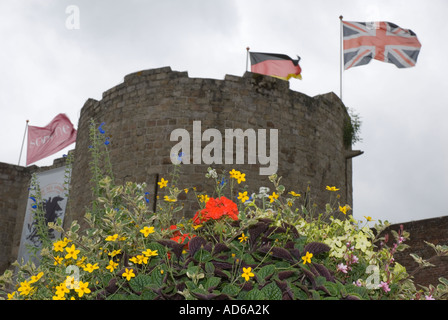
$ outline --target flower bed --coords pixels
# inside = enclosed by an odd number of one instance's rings
[[[66,230],[56,223],[41,228],[42,248],[39,254],[40,266],[30,263],[14,264],[18,269],[17,278],[8,270],[0,278],[0,291],[7,299],[121,299],[208,299],[281,300],[310,299],[316,300],[405,299],[446,299],[448,292],[448,280],[441,278],[440,286],[417,289],[405,268],[394,261],[394,253],[407,249],[406,240],[410,235],[404,230],[392,233],[394,240],[380,237],[381,232],[388,226],[388,222],[374,221],[370,216],[358,222],[353,217],[349,206],[338,203],[338,189],[334,186],[327,186],[330,202],[322,212],[308,204],[300,194],[280,184],[280,177],[273,175],[269,177],[270,187],[261,187],[259,191],[250,193],[244,185],[245,174],[235,170],[219,173],[210,167],[204,178],[214,180],[216,188],[208,193],[197,193],[194,187],[180,189],[176,187],[176,176],[182,165],[174,165],[172,177],[162,177],[158,187],[167,194],[158,201],[156,213],[152,211],[145,185],[129,182],[124,185],[115,185],[107,156],[108,138],[104,138],[104,123],[97,130],[92,122],[92,175],[95,182],[94,194],[96,199],[84,217],[90,227],[81,231],[76,221]],[[173,215],[182,208],[178,195],[193,192],[201,207],[191,219],[173,220]],[[61,238],[53,242],[46,240],[48,228],[61,232]],[[436,255],[447,255],[447,246],[433,246]],[[422,268],[430,265],[429,261],[413,255]],[[39,197],[36,193],[36,218],[41,209]]]

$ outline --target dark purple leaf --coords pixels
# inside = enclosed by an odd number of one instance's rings
[[[285,247],[283,248],[288,249],[294,249],[294,247],[295,243],[292,241],[288,241],[285,245]]]
[[[198,250],[206,244],[206,240],[204,238],[200,237],[193,237],[189,242],[188,249],[189,247],[189,252],[191,256],[195,256],[194,255],[197,251]]]
[[[290,231],[293,235],[294,238],[299,238],[300,236],[295,226],[287,223],[283,223],[282,225],[285,229],[285,231]]]
[[[117,280],[116,278],[112,278],[109,282],[107,287],[105,289],[108,293],[112,294],[116,292],[119,288],[117,284]]]
[[[299,250],[295,248],[293,249],[291,249],[289,250],[292,256],[298,260],[302,259],[301,258],[300,250]]]
[[[272,255],[275,257],[283,259],[290,261],[293,261],[293,259],[291,255],[286,249],[278,247],[274,247],[273,249],[272,247]]]
[[[222,252],[228,251],[231,249],[228,246],[222,243],[217,243],[214,248],[213,253],[214,254],[218,254]]]
[[[264,253],[265,253],[265,254],[269,252],[271,248],[271,246],[267,245],[265,245],[259,248],[258,249],[259,252]]]
[[[177,242],[172,240],[168,240],[164,239],[165,240],[159,240],[158,243],[159,243],[171,249],[172,249],[172,252],[177,256],[175,257],[180,258],[181,255],[184,247],[184,244],[177,243]]]
[[[278,277],[281,281],[282,280],[286,279],[294,275],[295,273],[296,272],[290,270],[288,271],[282,271],[278,273]]]
[[[314,254],[312,255],[316,255],[320,253],[327,252],[330,250],[330,247],[327,245],[323,243],[317,242],[313,242],[309,243],[305,246],[304,250],[305,254],[307,252]]]
[[[312,264],[317,271],[320,275],[325,277],[327,281],[335,282],[334,277],[331,273],[324,265],[316,263],[313,262]]]
[[[215,268],[224,269],[232,269],[233,265],[233,264],[227,262],[221,261],[211,261],[212,263],[215,267]]]
[[[203,294],[192,291],[190,293],[194,296],[200,300],[227,300],[231,298],[228,295],[224,294],[217,294],[211,293],[207,294]]]
[[[248,233],[249,231],[249,240],[252,246],[256,243],[256,241],[260,234],[264,232],[268,228],[268,224],[262,222],[258,222],[258,223],[250,227]]]

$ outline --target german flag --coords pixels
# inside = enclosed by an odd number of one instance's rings
[[[300,56],[297,60],[292,59],[288,56],[283,54],[270,53],[250,52],[251,68],[251,72],[257,73],[279,78],[284,80],[288,80],[292,77],[299,79],[302,79],[301,74],[301,68],[299,65]]]

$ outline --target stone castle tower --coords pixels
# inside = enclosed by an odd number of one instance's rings
[[[208,128],[218,129],[223,135],[226,129],[278,130],[278,175],[282,177],[282,183],[289,190],[304,194],[309,186],[318,204],[324,205],[329,197],[324,188],[328,185],[340,188],[340,204],[352,204],[352,157],[358,154],[344,143],[344,127],[350,119],[345,106],[333,92],[312,97],[289,89],[289,82],[267,76],[246,72],[243,77],[226,75],[224,80],[189,78],[187,72],[172,71],[170,67],[134,72],[124,77],[124,82],[104,92],[101,100],[88,99],[82,109],[78,125],[78,133],[72,174],[69,209],[65,217],[66,224],[75,219],[81,221],[91,198],[89,162],[89,127],[91,118],[98,124],[105,122],[104,128],[110,140],[109,150],[116,183],[133,182],[146,182],[154,204],[157,181],[168,176],[172,169],[170,151],[177,142],[169,140],[174,129],[185,129],[193,136],[193,123],[200,120],[202,132]],[[197,187],[197,191],[208,190],[205,174],[208,167],[229,171],[235,169],[245,173],[249,192],[257,192],[260,186],[272,187],[267,175],[260,175],[260,168],[267,167],[259,162],[248,163],[246,152],[244,164],[187,164],[183,164],[178,187]],[[187,199],[188,195],[182,195],[188,204],[180,215],[192,217],[197,209],[194,199]],[[266,144],[269,150],[269,133]],[[202,148],[208,143],[202,141]]]

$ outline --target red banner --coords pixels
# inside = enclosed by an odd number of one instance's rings
[[[49,156],[63,149],[76,141],[77,132],[70,120],[65,114],[58,114],[48,125],[44,127],[28,126],[27,164],[28,165]]]

